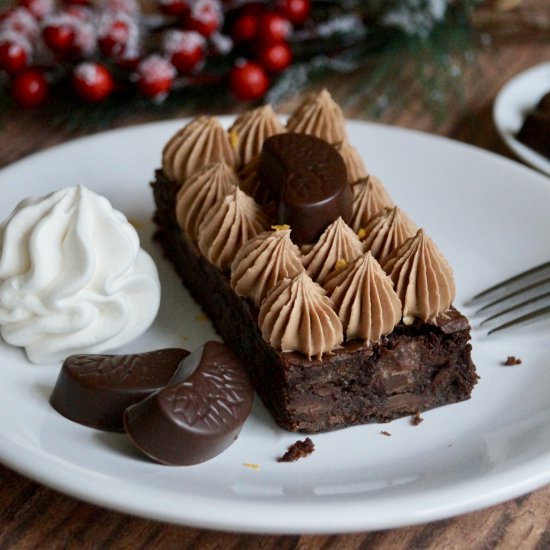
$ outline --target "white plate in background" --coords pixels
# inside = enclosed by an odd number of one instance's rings
[[[258,533],[334,533],[391,528],[449,517],[510,499],[550,482],[550,385],[548,321],[529,328],[488,338],[478,331],[473,332],[474,360],[481,378],[469,401],[423,413],[424,423],[413,427],[408,417],[383,425],[367,425],[311,436],[317,448],[311,456],[287,465],[275,461],[300,436],[279,429],[256,399],[254,410],[236,443],[214,460],[192,467],[165,467],[141,458],[122,435],[99,432],[68,421],[50,408],[48,400],[60,367],[30,365],[21,350],[0,343],[0,460],[14,469],[53,488],[97,504],[144,517],[198,527]],[[550,232],[550,187],[546,178],[512,161],[463,144],[425,134],[379,125],[349,122],[349,136],[372,171],[382,178],[394,200],[428,231],[454,267],[458,294],[456,304],[467,313],[466,299],[499,280],[547,259],[547,236]],[[127,128],[81,139],[24,159],[0,172],[0,219],[4,219],[21,198],[80,183],[106,196],[138,226],[143,246],[152,254],[159,268],[163,291],[160,315],[149,331],[121,351],[128,352],[178,345],[192,349],[215,335],[151,239],[153,203],[149,182],[160,161],[162,145],[183,123],[179,121]],[[522,366],[501,366],[508,354],[522,358]]]
[[[550,160],[541,154],[517,140],[516,135],[520,129],[526,114],[534,108],[545,93],[550,92],[550,61],[536,66],[522,72],[509,81],[500,91],[495,100],[493,108],[493,117],[498,133],[511,150],[522,160],[533,167],[550,176]]]

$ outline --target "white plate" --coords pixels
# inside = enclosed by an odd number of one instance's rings
[[[511,150],[522,160],[545,174],[550,176],[550,160],[517,140],[515,136],[520,129],[527,113],[534,108],[545,93],[550,92],[550,62],[538,65],[520,73],[513,78],[501,89],[496,98],[493,109],[493,117],[496,128],[501,137]]]
[[[278,429],[258,401],[236,444],[210,462],[191,467],[163,467],[143,459],[132,450],[124,435],[105,434],[70,422],[53,411],[47,402],[60,367],[29,365],[21,350],[0,344],[0,459],[7,465],[58,490],[104,506],[150,518],[194,526],[246,532],[301,533],[344,532],[388,528],[439,519],[488,506],[532,490],[550,481],[550,384],[548,322],[526,330],[490,338],[474,332],[474,357],[481,379],[470,401],[427,412],[418,427],[405,418],[385,425],[367,425],[311,437],[317,448],[310,457],[286,465],[275,461],[298,436]],[[550,232],[550,187],[546,178],[511,161],[462,144],[424,134],[378,125],[350,122],[349,137],[363,155],[372,172],[380,176],[397,202],[432,235],[455,269],[459,307],[471,295],[503,277],[547,259],[547,236]],[[173,345],[196,346],[214,335],[151,240],[153,200],[148,183],[160,161],[161,147],[182,121],[134,127],[82,139],[25,159],[0,172],[0,217],[4,219],[19,199],[79,183],[102,193],[139,225],[143,245],[151,251],[160,269],[163,287],[161,312],[153,327],[124,351],[138,351]],[[500,365],[509,354],[521,357],[523,365],[511,368]],[[391,437],[379,434],[389,430]]]

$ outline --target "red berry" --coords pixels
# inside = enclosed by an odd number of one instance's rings
[[[308,17],[311,9],[311,5],[310,0],[278,0],[277,7],[280,13],[290,21],[293,25],[300,25],[304,23]]]
[[[117,14],[113,16],[109,14],[102,20],[98,34],[98,43],[100,51],[107,57],[117,57],[122,55],[128,42],[129,42],[131,33],[137,33],[137,28],[132,19],[124,14]]]
[[[23,36],[16,33],[7,32],[0,34],[0,68],[13,75],[28,67],[31,52],[31,48],[30,44]]]
[[[63,54],[68,52],[73,46],[76,35],[72,16],[64,15],[54,17],[45,25],[42,32],[44,41],[49,48],[54,52],[58,54]]]
[[[19,106],[26,109],[30,109],[39,106],[46,100],[48,93],[48,87],[46,79],[41,71],[33,69],[27,69],[17,74],[13,80],[11,93],[14,100]]]
[[[234,22],[231,31],[231,36],[235,42],[241,43],[244,42],[251,42],[256,39],[258,32],[258,16],[255,14],[245,12],[238,16],[238,17]]]
[[[242,62],[238,62],[232,69],[229,76],[229,85],[231,90],[238,99],[249,101],[255,100],[261,98],[266,92],[270,84],[269,78],[263,68],[255,62],[247,61]]]
[[[73,74],[73,86],[77,94],[86,101],[94,103],[100,102],[107,98],[112,93],[114,86],[114,82],[110,72],[104,65],[98,63],[88,62],[83,62],[75,67]]]
[[[165,35],[163,41],[163,49],[178,72],[183,74],[187,74],[197,67],[204,58],[206,42],[203,36],[195,31],[184,31],[172,30]]]
[[[160,99],[169,93],[172,88],[176,72],[174,66],[168,61],[156,54],[153,54],[141,61],[137,68],[138,86],[141,92],[148,97]]]
[[[184,18],[184,28],[196,31],[205,37],[209,37],[221,27],[223,17],[220,5],[216,0],[196,0]]]
[[[159,8],[161,12],[171,16],[182,16],[186,14],[189,8],[186,0],[159,0]]]
[[[273,73],[282,71],[290,65],[292,61],[292,51],[286,42],[279,42],[281,43],[267,44],[261,48],[258,54],[258,59],[264,68],[269,72]]]
[[[266,12],[259,17],[258,26],[258,37],[262,42],[271,43],[285,41],[291,33],[292,27],[289,20],[274,12]]]

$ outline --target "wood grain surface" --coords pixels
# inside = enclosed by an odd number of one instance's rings
[[[550,548],[550,486],[506,503],[459,517],[427,524],[379,532],[325,536],[256,536],[195,529],[141,519],[104,509],[63,495],[30,480],[0,465],[0,548],[119,548],[284,549],[422,549],[451,549],[534,548],[542,550]],[[413,79],[402,84],[408,95],[399,109],[388,109],[381,122],[435,133],[469,143],[505,156],[511,156],[499,139],[491,120],[492,103],[499,89],[513,76],[527,68],[550,60],[550,0],[531,0],[513,13],[503,13],[501,24],[483,21],[483,12],[479,17],[489,31],[477,65],[468,71],[465,105],[456,105],[442,122],[436,122],[423,106],[418,88]],[[27,155],[73,138],[78,134],[52,130],[44,120],[31,113],[13,113],[0,130],[0,167]],[[346,85],[330,81],[324,83],[339,102],[346,98]],[[358,104],[345,110],[347,117],[365,119],[366,105]],[[118,125],[137,124],[147,119],[143,117],[123,120]],[[290,102],[281,109],[289,109],[295,102]],[[524,32],[526,21],[532,32]],[[181,115],[196,114],[182,110]],[[238,111],[246,106],[235,106]]]

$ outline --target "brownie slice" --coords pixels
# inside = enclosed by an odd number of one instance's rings
[[[550,159],[550,91],[541,98],[541,99],[533,111],[527,114],[521,127],[516,137],[520,141],[537,152]]]
[[[174,266],[184,284],[212,321],[216,330],[247,368],[256,391],[278,424],[289,431],[316,433],[371,422],[384,422],[443,405],[468,399],[478,379],[471,357],[470,327],[466,318],[454,308],[439,316],[434,325],[417,321],[411,325],[399,324],[392,333],[373,343],[349,341],[331,355],[324,356],[322,360],[310,359],[297,352],[280,353],[262,338],[257,321],[257,309],[235,293],[229,283],[229,277],[207,261],[184,235],[176,221],[175,202],[178,186],[158,170],[152,185],[156,204],[154,219],[157,229],[155,237]]]

